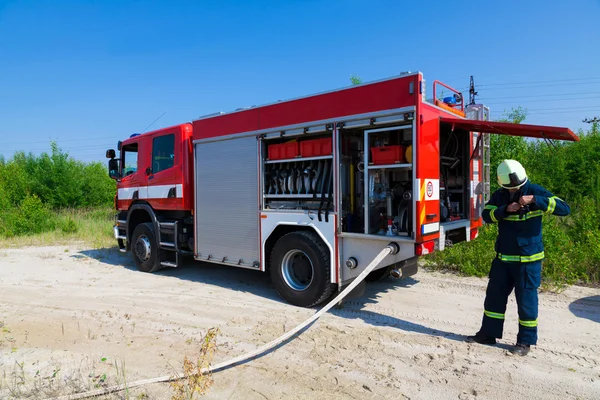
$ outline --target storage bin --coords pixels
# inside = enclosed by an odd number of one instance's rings
[[[404,146],[398,145],[391,145],[389,146],[371,147],[371,153],[372,163],[375,165],[383,165],[390,164],[401,163],[405,162],[404,156],[405,150]]]
[[[301,157],[314,157],[330,155],[332,154],[332,138],[322,138],[320,139],[311,139],[300,141],[300,153]]]
[[[276,160],[291,159],[295,158],[299,156],[299,144],[296,140],[284,143],[278,144],[270,144],[267,149],[268,155],[268,160]]]

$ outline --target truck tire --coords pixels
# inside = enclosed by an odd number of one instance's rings
[[[337,286],[330,282],[331,263],[329,251],[318,235],[313,232],[305,231],[287,233],[277,241],[271,253],[270,264],[272,282],[279,295],[288,302],[294,305],[304,307],[310,307],[320,304],[331,296]]]
[[[159,251],[154,230],[154,227],[152,223],[140,223],[134,230],[132,237],[131,250],[135,264],[140,271],[150,273],[154,272],[160,269],[158,254]]]

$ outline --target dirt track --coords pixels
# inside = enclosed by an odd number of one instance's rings
[[[500,346],[492,347],[464,343],[464,336],[476,332],[480,322],[486,281],[421,271],[411,280],[399,282],[390,280],[368,285],[365,295],[328,314],[300,336],[275,351],[246,364],[214,375],[214,384],[206,398],[217,399],[399,399],[600,399],[600,289],[570,288],[560,295],[542,294],[540,298],[540,343],[526,359],[510,355],[507,350],[517,334],[516,304],[510,299],[505,337]],[[191,262],[177,270],[164,270],[152,275],[136,272],[130,258],[112,250],[87,250],[74,246],[31,249],[0,250],[0,380],[0,399],[18,393],[30,393],[34,398],[43,397],[50,387],[64,389],[116,382],[117,371],[124,363],[127,381],[171,374],[180,368],[184,354],[193,355],[202,334],[210,327],[220,327],[216,363],[253,349],[289,330],[315,312],[282,303],[262,273]],[[169,398],[171,391],[164,383],[135,391],[156,399]]]

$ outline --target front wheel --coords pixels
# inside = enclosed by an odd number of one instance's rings
[[[271,260],[270,265],[272,282],[280,296],[291,304],[303,307],[311,307],[319,304],[329,298],[335,289],[336,285],[331,283],[330,275],[331,267],[329,250],[315,233],[306,231],[287,233],[277,241],[271,253]]]
[[[131,249],[134,261],[140,271],[149,273],[154,272],[160,269],[156,236],[154,232],[154,227],[152,223],[141,223],[135,228],[132,236]]]

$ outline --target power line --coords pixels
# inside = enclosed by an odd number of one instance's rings
[[[590,77],[586,78],[579,78],[559,79],[536,81],[513,82],[505,83],[496,83],[477,85],[479,87],[499,86],[510,85],[523,85],[544,83],[567,82],[579,81],[583,80],[587,81],[592,80],[599,80],[600,77]]]
[[[586,85],[595,85],[600,84],[600,81],[596,82],[579,82],[567,83],[547,84],[541,85],[537,84],[531,85],[516,85],[506,84],[501,87],[487,88],[487,89],[478,86],[475,88],[481,91],[485,90],[486,92],[493,91],[505,90],[526,89],[538,88],[557,87],[561,86]],[[459,89],[458,90],[462,92],[468,90],[468,87]]]
[[[527,112],[534,111],[542,111],[563,110],[587,110],[591,109],[595,110],[596,109],[600,106],[589,106],[585,107],[565,107],[551,108],[531,109],[527,109]]]
[[[562,99],[538,99],[524,100],[520,101],[516,97],[514,101],[505,101],[485,103],[487,105],[507,104],[511,104],[515,105],[518,103],[544,102],[552,101],[557,102],[563,102],[567,103],[571,101],[578,100],[590,100],[599,99],[600,96],[594,96],[592,97],[581,97],[565,99],[561,100]]]
[[[118,135],[112,135],[114,136],[99,137],[93,136],[95,137],[90,138],[68,139],[63,140],[59,139],[55,139],[49,138],[48,141],[54,141],[58,143],[80,142],[85,141],[89,142],[92,139],[96,140],[97,139],[110,139],[114,140],[118,138],[120,136]],[[17,145],[23,143],[23,141],[15,142],[4,142],[0,141],[0,145],[11,145],[15,144]]]
[[[478,88],[486,88],[494,86],[503,86],[512,85],[510,86],[519,85],[526,85],[546,83],[567,82],[586,81],[591,81],[600,80],[600,77],[587,77],[585,78],[577,78],[557,79],[536,81],[506,82],[498,82],[494,83],[482,84],[474,85]],[[469,88],[469,86],[465,86],[460,88],[465,90]],[[584,82],[582,83],[588,83]]]
[[[596,110],[582,111],[575,111],[571,110],[563,111],[544,111],[530,113],[533,115],[550,114],[579,114],[593,112],[600,112],[600,109],[594,109]]]
[[[538,95],[516,96],[489,97],[483,97],[479,99],[481,100],[504,99],[515,99],[530,98],[534,98],[554,96],[558,97],[561,96],[587,95],[592,94],[600,94],[600,92],[596,91],[597,92],[590,92],[568,93],[557,93]]]

